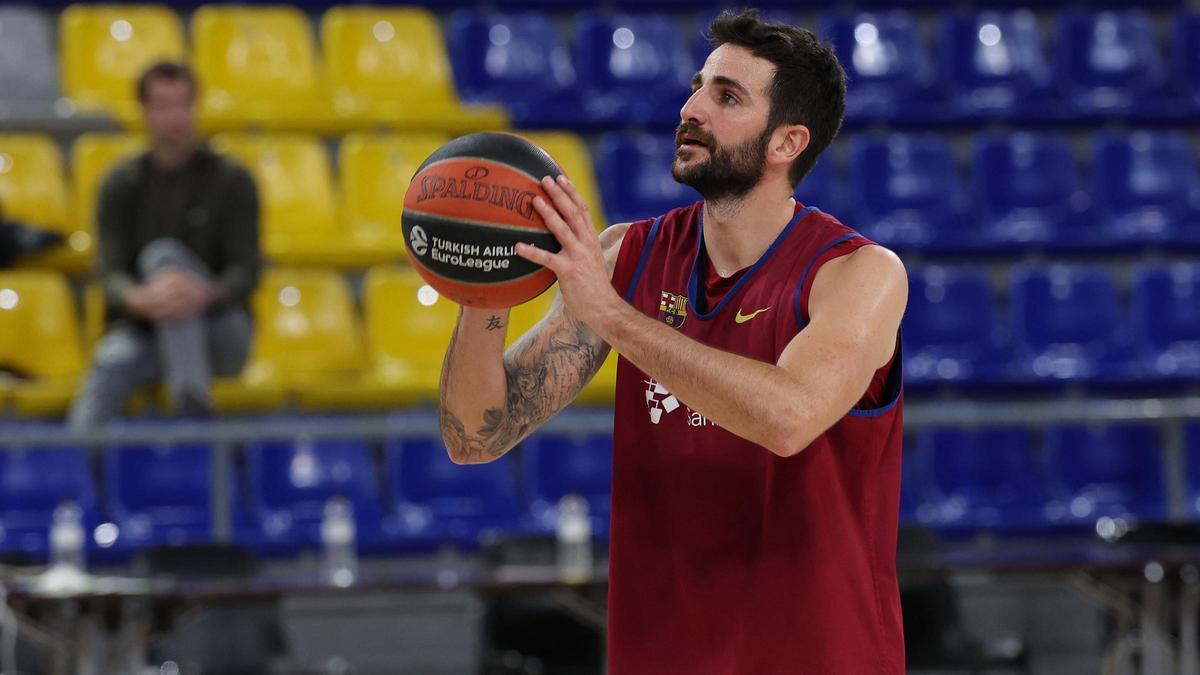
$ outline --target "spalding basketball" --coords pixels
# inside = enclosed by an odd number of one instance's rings
[[[402,227],[410,260],[423,278],[441,294],[463,305],[492,308],[513,307],[541,294],[556,281],[553,271],[519,257],[513,247],[522,241],[556,253],[561,248],[532,204],[536,195],[547,198],[539,183],[543,176],[559,176],[563,171],[549,154],[525,138],[510,133],[480,132],[456,138],[432,153],[418,168],[405,194]]]

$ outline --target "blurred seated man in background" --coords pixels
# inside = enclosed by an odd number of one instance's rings
[[[119,165],[103,180],[98,199],[99,268],[106,296],[107,331],[95,350],[92,367],[68,414],[70,427],[82,428],[105,423],[120,413],[132,392],[165,379],[173,411],[184,416],[207,416],[211,409],[209,386],[211,374],[236,375],[248,359],[252,330],[248,302],[259,275],[258,219],[259,211],[256,187],[247,170],[198,141],[195,126],[196,80],[186,65],[161,63],[151,66],[138,80],[137,92],[149,138],[149,150]]]

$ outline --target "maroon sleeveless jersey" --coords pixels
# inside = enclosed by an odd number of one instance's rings
[[[875,376],[883,385],[871,408],[855,407],[798,455],[785,459],[712,423],[623,357],[619,359],[616,389],[609,604],[609,668],[614,675],[683,673],[733,675],[766,674],[858,675],[903,673],[904,655],[899,594],[895,569],[902,440],[899,354]],[[823,263],[872,243],[827,214],[803,205],[758,262],[744,271],[719,299],[706,294],[707,262],[703,241],[702,203],[630,225],[614,269],[613,284],[635,308],[704,344],[772,364],[808,320],[808,295],[814,277]]]

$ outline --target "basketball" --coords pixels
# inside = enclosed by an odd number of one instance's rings
[[[436,150],[418,168],[406,192],[402,217],[403,234],[409,257],[419,274],[439,293],[462,305],[491,308],[513,307],[539,295],[555,282],[554,272],[518,256],[513,248],[518,241],[556,252],[561,248],[532,204],[536,195],[547,198],[539,183],[543,176],[559,176],[563,171],[547,152],[521,136],[509,133],[481,132],[458,137]]]

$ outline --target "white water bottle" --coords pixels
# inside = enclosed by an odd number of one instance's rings
[[[85,535],[82,520],[82,510],[73,502],[63,502],[55,509],[49,534],[50,560],[53,566],[81,571],[85,568],[84,551]]]
[[[556,526],[557,546],[557,560],[560,577],[565,581],[572,582],[585,581],[591,577],[593,568],[592,549],[592,529],[588,514],[588,505],[584,498],[576,494],[567,494],[559,501]]]
[[[329,499],[325,505],[321,527],[321,535],[323,550],[323,574],[327,582],[339,587],[347,587],[353,584],[358,570],[356,542],[356,530],[352,504],[343,497],[337,496]]]

